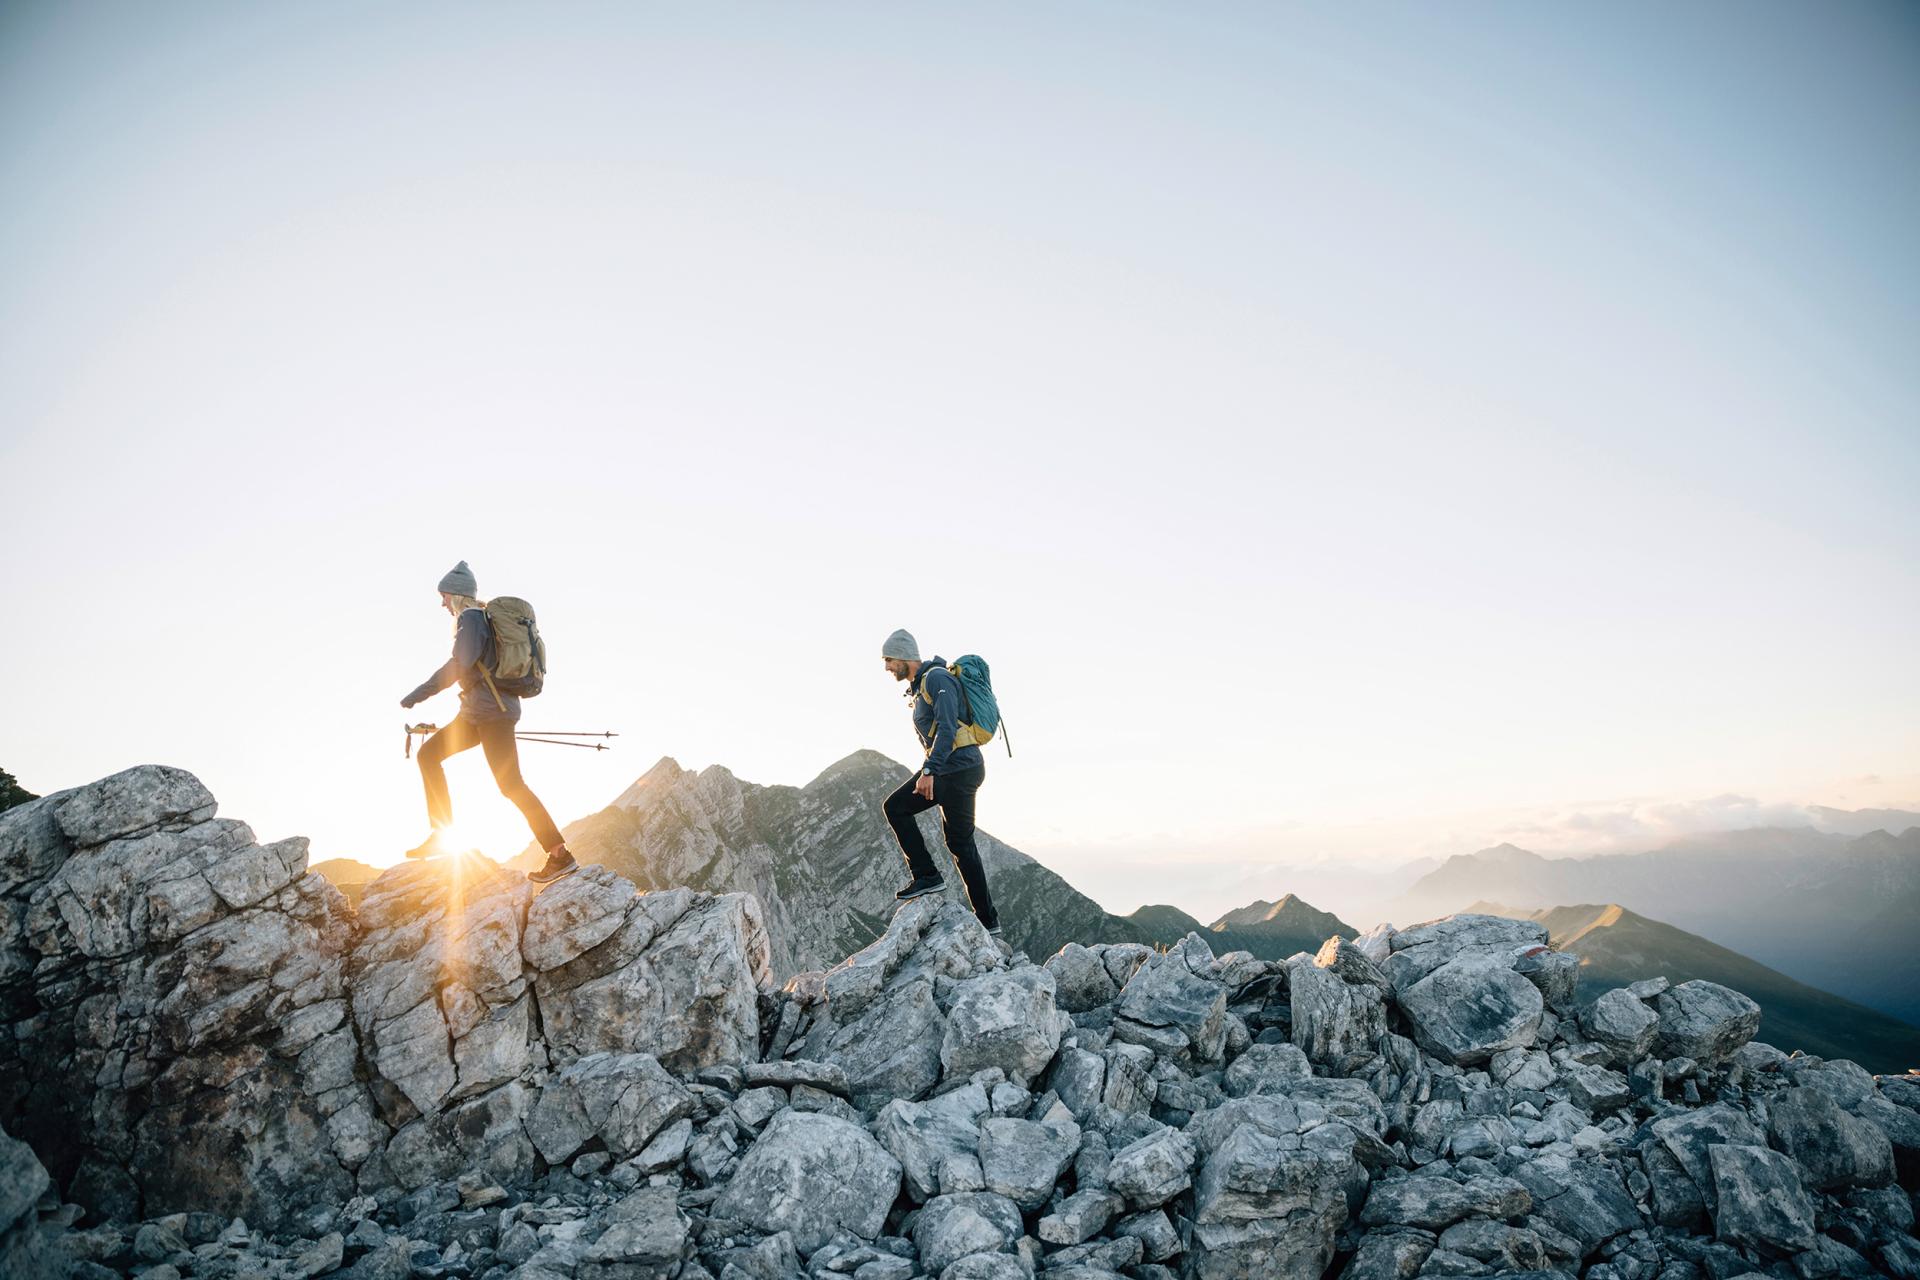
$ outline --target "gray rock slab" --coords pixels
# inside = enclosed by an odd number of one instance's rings
[[[939,1274],[962,1258],[977,1254],[994,1254],[1010,1250],[1023,1233],[1022,1211],[1006,1197],[987,1192],[939,1196],[927,1204],[921,1211],[914,1225],[913,1238],[922,1266],[928,1273]]]
[[[1712,1212],[1717,1238],[1735,1246],[1762,1249],[1778,1254],[1797,1254],[1813,1247],[1815,1239],[1814,1207],[1802,1184],[1800,1171],[1790,1158],[1765,1147],[1728,1144],[1708,1147],[1717,1203]]]
[[[879,1235],[901,1186],[901,1165],[865,1129],[835,1116],[786,1110],[773,1119],[745,1155],[712,1209],[714,1216],[738,1219],[767,1234],[790,1230],[801,1253],[810,1255],[842,1229],[868,1241]]]
[[[1756,1035],[1760,1025],[1760,1007],[1747,996],[1715,983],[1697,979],[1677,985],[1655,997],[1658,1020],[1657,1047],[1662,1058],[1688,1057],[1707,1064],[1724,1061]]]
[[[1470,955],[1445,963],[1401,993],[1399,1004],[1422,1047],[1451,1063],[1464,1066],[1482,1065],[1502,1050],[1532,1046],[1538,1033],[1545,1002],[1537,988],[1500,961]]]

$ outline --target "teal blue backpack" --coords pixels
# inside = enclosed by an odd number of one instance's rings
[[[978,655],[966,654],[957,659],[946,668],[961,685],[964,703],[962,720],[954,739],[954,748],[990,743],[997,730],[1006,744],[1009,758],[1011,754],[1010,740],[991,685],[988,663]],[[931,703],[931,694],[922,687]]]

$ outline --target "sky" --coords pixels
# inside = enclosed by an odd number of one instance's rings
[[[1920,421],[1920,16],[1898,4],[793,6],[13,3],[0,12],[0,572],[7,603],[0,766],[45,792],[148,761],[188,767],[264,839],[308,835],[313,855],[387,863],[426,833],[418,777],[396,728],[454,714],[452,693],[409,714],[397,706],[451,644],[434,585],[455,560],[537,608],[552,667],[526,728],[619,731],[610,753],[525,746],[524,772],[561,823],[599,810],[659,758],[797,785],[857,748],[919,754],[878,646],[903,625],[932,653],[988,658],[1014,744],[992,749],[980,823],[1111,907],[1209,900],[1303,859],[1380,863],[1481,847],[1514,830],[1561,849],[1654,837],[1606,816],[1684,812],[1733,826],[1808,804],[1920,806]],[[474,752],[449,766],[462,827],[503,857],[527,838]]]

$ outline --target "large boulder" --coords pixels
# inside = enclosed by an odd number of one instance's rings
[[[1374,1183],[1359,1217],[1362,1224],[1370,1226],[1403,1226],[1438,1232],[1472,1215],[1505,1220],[1526,1213],[1531,1206],[1531,1197],[1523,1186],[1508,1178],[1485,1176],[1462,1182],[1439,1176],[1419,1175]]]
[[[751,1147],[711,1209],[715,1216],[744,1221],[764,1233],[791,1232],[796,1246],[804,1255],[814,1253],[840,1230],[869,1241],[879,1235],[901,1186],[901,1165],[861,1126],[833,1115],[788,1109],[775,1116]]]
[[[1039,1078],[1051,1061],[1071,1019],[1055,1007],[1054,979],[1046,968],[1029,966],[1007,972],[982,975],[959,984],[939,1049],[945,1071],[952,1076],[967,1076],[983,1068],[998,1067],[1019,1086]]]
[[[1769,1100],[1768,1130],[1774,1146],[1802,1166],[1809,1186],[1823,1189],[1886,1186],[1896,1177],[1893,1145],[1884,1129],[1844,1112],[1827,1094],[1808,1086],[1785,1089]]]
[[[1317,1105],[1275,1095],[1234,1100],[1194,1116],[1186,1129],[1198,1152],[1199,1170],[1193,1189],[1193,1225],[1189,1255],[1193,1275],[1203,1280],[1318,1280],[1332,1259],[1336,1235],[1347,1217],[1346,1188],[1356,1176],[1352,1131],[1328,1119]]]
[[[942,1171],[953,1161],[978,1160],[980,1122],[992,1111],[987,1091],[979,1084],[968,1084],[924,1103],[901,1099],[892,1100],[882,1109],[871,1127],[878,1141],[900,1162],[908,1195],[917,1202],[927,1202],[943,1189]]]
[[[699,1106],[693,1094],[650,1054],[599,1053],[575,1060],[549,1078],[526,1124],[530,1138],[548,1164],[561,1165],[595,1137],[618,1160],[643,1150],[656,1134],[676,1120],[694,1115]]]
[[[1291,1002],[1291,1041],[1316,1063],[1336,1063],[1354,1054],[1370,1054],[1385,1033],[1384,979],[1379,984],[1366,980],[1379,972],[1361,953],[1349,946],[1341,951],[1337,938],[1315,958],[1300,954],[1288,962],[1288,990]],[[1360,970],[1361,977],[1354,982],[1342,977],[1334,966],[1343,960],[1349,972]]]
[[[576,1273],[577,1280],[671,1280],[681,1274],[685,1259],[691,1249],[690,1220],[679,1208],[673,1188],[648,1186],[628,1193],[607,1212],[611,1224],[583,1251]]]
[[[1010,1250],[1023,1234],[1022,1211],[1009,1199],[987,1191],[938,1196],[922,1208],[913,1230],[913,1242],[920,1256],[920,1265],[928,1274],[939,1275],[963,1258],[981,1254],[995,1254]]]
[[[1481,1066],[1502,1050],[1530,1047],[1536,1039],[1545,1005],[1539,990],[1499,959],[1471,953],[1442,964],[1401,992],[1398,1002],[1421,1046],[1447,1061],[1462,1066]]]
[[[1227,990],[1212,974],[1215,957],[1202,939],[1191,933],[1172,948],[1147,960],[1130,976],[1115,1006],[1115,1036],[1183,1056],[1197,1063],[1218,1062],[1225,1045]]]
[[[1716,1196],[1713,1220],[1717,1237],[1731,1245],[1765,1250],[1774,1254],[1791,1255],[1812,1248],[1815,1241],[1815,1212],[1793,1160],[1763,1146],[1723,1144],[1708,1148]]]
[[[1659,1025],[1659,1017],[1626,988],[1617,988],[1604,993],[1580,1015],[1580,1026],[1590,1039],[1610,1050],[1615,1061],[1633,1063],[1644,1057],[1654,1042]]]
[[[947,980],[961,981],[1000,971],[1006,966],[993,939],[966,908],[935,895],[911,900],[898,908],[881,936],[827,972],[820,981],[825,999],[808,1033],[803,1050],[808,1058],[838,1065],[847,1073],[856,1105],[872,1112],[893,1099],[919,1099],[940,1081],[946,1018],[935,992]]]
[[[1644,1225],[1635,1202],[1624,1187],[1619,1170],[1605,1161],[1576,1159],[1561,1155],[1551,1155],[1518,1165],[1511,1176],[1526,1189],[1534,1201],[1533,1214],[1580,1244],[1584,1257],[1593,1254],[1609,1242]]]
[[[1046,968],[1054,979],[1058,1006],[1070,1013],[1079,1013],[1111,1003],[1117,996],[1119,988],[1108,971],[1101,955],[1078,943],[1069,943],[1046,961]]]
[[[1747,996],[1715,983],[1697,979],[1676,985],[1654,997],[1658,1018],[1657,1048],[1664,1058],[1686,1057],[1705,1064],[1724,1061],[1756,1035],[1762,1018],[1759,1006]]]
[[[1765,1137],[1744,1112],[1733,1106],[1722,1103],[1691,1111],[1665,1116],[1651,1123],[1651,1131],[1699,1192],[1703,1206],[1711,1210],[1715,1202],[1714,1181],[1709,1153],[1710,1147],[1727,1144],[1765,1146]]]
[[[1158,1208],[1190,1186],[1197,1153],[1192,1140],[1178,1130],[1165,1128],[1143,1137],[1113,1153],[1107,1176],[1107,1185],[1136,1209]]]
[[[711,894],[672,888],[658,893],[625,895],[620,923],[595,945],[556,966],[537,970],[534,982],[547,1042],[558,1062],[603,1051],[645,1050],[670,1070],[681,1073],[758,1056],[758,994],[771,985],[770,951],[758,902],[747,893]],[[538,909],[543,893],[528,912],[524,955],[548,960],[567,953],[582,939],[574,908],[550,914]],[[606,928],[601,919],[586,936]]]
[[[868,1111],[894,1099],[918,1099],[930,1091],[940,1080],[945,1018],[936,1001],[932,978],[921,974],[890,987],[846,1021],[838,1021],[844,1012],[829,1007],[814,1025],[804,1046],[808,1057],[838,1065],[848,1076],[855,1103]]]
[[[981,1125],[979,1156],[987,1189],[1018,1204],[1023,1211],[1031,1212],[1044,1204],[1062,1175],[1080,1149],[1083,1132],[1063,1105],[1057,1106],[1039,1121],[1007,1117],[988,1118]]]
[[[1519,957],[1532,953],[1544,953],[1548,939],[1547,929],[1536,922],[1474,913],[1461,913],[1394,932],[1389,940],[1390,953],[1380,966],[1396,992],[1403,992],[1444,965],[1460,959],[1474,958],[1492,961],[1510,969]]]

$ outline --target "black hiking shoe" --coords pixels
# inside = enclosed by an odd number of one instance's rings
[[[944,878],[936,877],[917,877],[896,894],[896,899],[902,902],[944,890]]]
[[[528,873],[528,879],[535,884],[548,884],[578,870],[579,865],[568,850],[563,846],[549,853],[544,865],[537,870]]]

